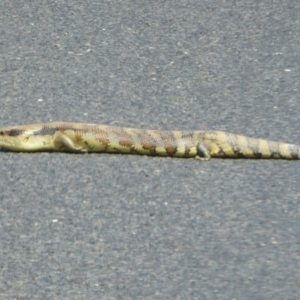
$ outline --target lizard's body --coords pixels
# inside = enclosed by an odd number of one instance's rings
[[[217,131],[171,131],[149,130],[117,127],[102,125],[78,123],[54,122],[49,123],[26,125],[10,127],[0,129],[0,148],[20,152],[47,151],[76,152],[80,153],[93,152],[128,153],[135,154],[180,157],[192,157],[207,160],[211,157],[222,157],[267,158],[300,159],[300,146],[261,139],[257,139],[225,132]]]

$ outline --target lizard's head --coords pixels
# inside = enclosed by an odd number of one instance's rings
[[[14,151],[34,151],[39,150],[41,146],[44,146],[46,142],[44,138],[37,134],[42,127],[39,125],[27,125],[23,126],[18,126],[3,128],[0,129],[0,148],[5,150]]]

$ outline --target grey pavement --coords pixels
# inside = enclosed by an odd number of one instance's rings
[[[290,299],[300,299],[300,161],[212,159],[208,162],[186,159],[104,154],[79,155],[59,153],[44,153],[26,154],[0,152],[0,299]],[[1,126],[61,120],[158,129],[214,129],[300,144],[299,100],[300,42],[300,1],[179,1],[116,1],[40,1],[1,1],[0,6],[0,122]]]

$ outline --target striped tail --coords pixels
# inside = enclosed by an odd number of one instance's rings
[[[214,132],[204,133],[203,139],[211,141],[211,147],[210,152],[212,157],[230,157],[253,158],[265,158],[284,159],[295,160],[300,159],[300,146],[296,145],[279,142],[264,140],[266,139],[257,139],[225,132],[216,131]]]

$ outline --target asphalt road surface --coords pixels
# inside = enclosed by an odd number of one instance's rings
[[[208,162],[186,159],[104,154],[79,155],[59,153],[44,153],[26,154],[0,152],[0,299],[278,299],[300,299],[300,161],[226,159],[213,159]],[[299,100],[300,42],[300,1],[181,1],[177,0],[155,1],[96,1],[4,1],[0,1],[0,104],[1,126],[61,120],[157,129],[214,129],[300,144]]]

